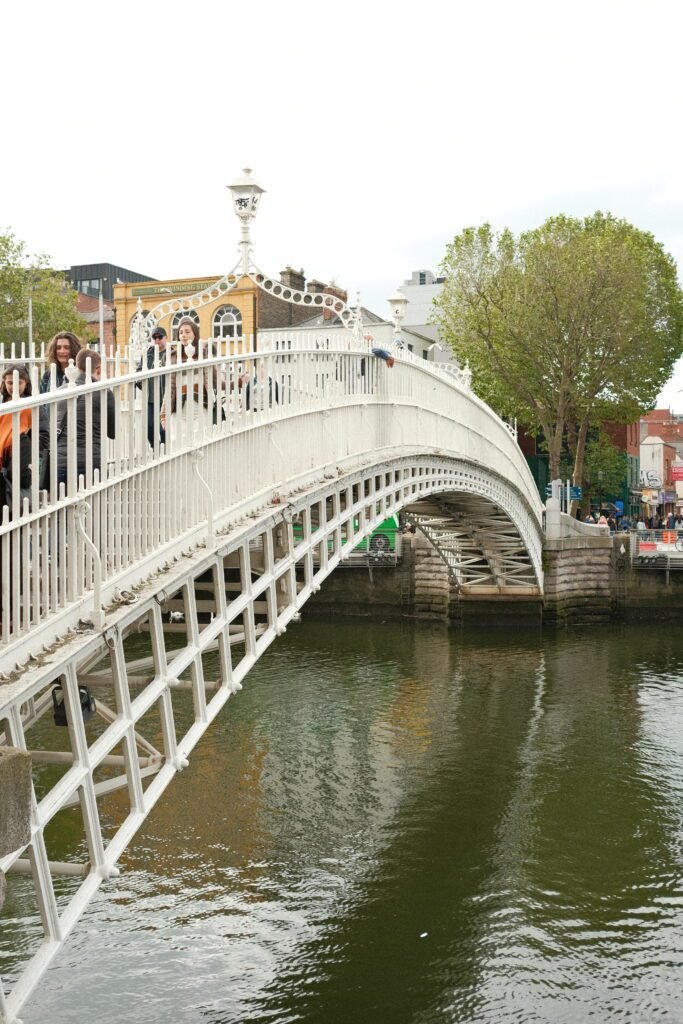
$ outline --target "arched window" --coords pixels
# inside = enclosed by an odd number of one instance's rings
[[[174,342],[178,340],[178,326],[181,321],[186,318],[190,319],[199,327],[200,322],[198,313],[194,310],[182,310],[175,313],[172,318],[171,325],[171,331],[172,339]]]
[[[242,315],[239,309],[232,305],[222,305],[215,311],[213,319],[213,338],[233,338],[241,336],[242,332]]]

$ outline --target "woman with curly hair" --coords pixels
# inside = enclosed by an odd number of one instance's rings
[[[61,331],[54,335],[48,345],[47,352],[47,368],[41,379],[40,386],[40,393],[48,392],[51,385],[51,365],[56,365],[56,387],[61,387],[65,380],[65,372],[71,359],[75,360],[78,353],[82,347],[82,343],[75,334],[69,331]]]

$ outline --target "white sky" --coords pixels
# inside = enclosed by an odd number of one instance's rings
[[[683,145],[681,141],[683,6],[679,0],[436,0],[346,0],[345,4],[252,2],[72,2],[65,6],[38,0],[32,4],[4,3],[0,19],[3,49],[1,98],[0,231],[9,227],[35,251],[47,252],[59,266],[107,261],[156,277],[221,275],[235,262],[238,230],[224,187],[247,165],[267,191],[252,231],[257,265],[275,275],[288,263],[324,280],[334,279],[376,312],[386,315],[386,299],[414,268],[437,269],[448,241],[465,226],[486,220],[521,231],[560,211],[583,216],[600,207],[651,231],[683,268]],[[683,365],[662,399],[683,412]]]

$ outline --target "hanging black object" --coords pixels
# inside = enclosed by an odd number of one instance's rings
[[[68,725],[65,702],[61,684],[57,684],[52,690],[53,710],[53,718],[56,726],[66,727]],[[91,695],[86,686],[79,686],[79,698],[83,720],[86,721],[93,716],[96,709],[95,699]]]

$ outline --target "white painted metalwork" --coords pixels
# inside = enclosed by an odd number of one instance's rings
[[[488,560],[486,573],[457,568],[469,586],[487,586],[492,575],[507,586],[541,586],[541,502],[523,456],[503,422],[459,380],[402,349],[392,370],[346,337],[339,346],[282,347],[236,355],[211,355],[207,344],[191,355],[171,345],[172,363],[96,382],[90,380],[2,407],[18,431],[21,411],[30,411],[32,463],[38,466],[40,425],[50,434],[48,491],[40,492],[36,477],[23,504],[15,493],[0,523],[0,577],[2,581],[0,720],[2,741],[34,752],[36,792],[30,845],[0,860],[1,871],[32,871],[42,942],[0,1003],[6,1022],[12,1022],[103,879],[112,876],[121,853],[221,707],[240,686],[252,665],[351,549],[383,520],[409,505],[447,495],[445,509],[477,539]],[[44,830],[66,807],[80,809],[86,855],[52,857]],[[68,749],[50,752],[44,738],[55,685],[60,684],[68,719]],[[176,734],[174,705],[189,699],[193,723],[183,735]],[[128,811],[119,817],[108,807],[104,825],[101,805],[113,794],[127,794]],[[43,793],[41,764],[63,764],[66,773]],[[97,715],[86,723],[81,713],[80,688],[87,686],[96,699]],[[130,646],[138,631],[149,635],[152,653],[141,658]],[[146,418],[152,405],[157,434],[149,445]],[[292,517],[303,521],[303,533],[294,540]],[[165,413],[166,443],[157,430],[161,414]],[[133,355],[126,352],[118,365],[130,367]],[[98,461],[95,427],[103,440]],[[187,398],[173,409],[172,395]]]
[[[256,660],[354,544],[388,516],[417,501],[448,494],[446,513],[459,528],[457,573],[464,586],[541,586],[541,504],[524,459],[503,423],[470,391],[467,381],[402,351],[392,370],[358,346],[356,335],[312,345],[307,333],[308,349],[283,335],[268,351],[226,356],[202,344],[197,352],[170,345],[170,364],[134,373],[139,347],[114,360],[115,375],[96,383],[87,376],[57,391],[5,404],[2,415],[13,416],[12,462],[16,465],[22,411],[30,417],[32,466],[41,464],[41,433],[48,436],[49,474],[44,492],[34,472],[28,498],[14,491],[0,523],[0,578],[2,582],[0,721],[5,742],[25,749],[38,734],[35,764],[67,764],[66,775],[35,803],[31,844],[0,861],[0,870],[32,871],[44,939],[0,1008],[11,1022],[103,878],[111,876],[121,853],[205,729]],[[54,860],[49,855],[44,829],[63,808],[80,806],[88,859]],[[39,736],[59,683],[69,722],[69,751],[44,751]],[[123,787],[129,794],[130,810],[110,837],[104,833],[97,802]],[[192,695],[194,723],[183,737],[175,733],[172,707],[175,693]],[[98,730],[83,721],[79,693],[86,684],[96,693]],[[130,659],[126,639],[140,630],[150,633],[152,656]],[[145,717],[156,706],[164,742],[161,752],[144,735]],[[55,899],[54,879],[80,878],[64,910]],[[220,668],[216,680],[205,679],[203,657],[218,652]],[[303,517],[303,537],[294,541],[291,516]],[[156,435],[148,442],[148,411],[151,406]],[[464,537],[480,546],[466,557]],[[185,641],[179,649],[167,641],[181,633]],[[163,414],[166,430],[164,443],[158,423]],[[37,392],[39,366],[30,371]]]
[[[631,562],[634,567],[665,570],[667,573],[672,570],[683,570],[683,532],[675,528],[655,530],[633,530],[629,536]]]
[[[541,564],[534,546],[529,544],[528,518],[523,507],[502,483],[482,469],[474,476],[470,467],[464,467],[457,492],[420,502],[405,511],[406,520],[426,535],[448,567],[450,575],[461,593],[523,595],[540,595]]]

